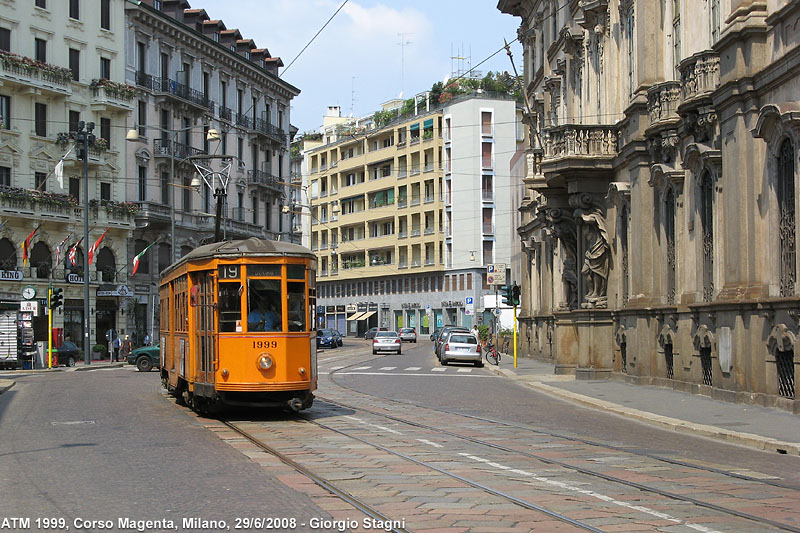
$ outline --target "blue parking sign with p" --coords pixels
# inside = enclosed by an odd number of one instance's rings
[[[472,305],[473,303],[473,297],[466,297],[465,300],[465,304],[468,305]]]

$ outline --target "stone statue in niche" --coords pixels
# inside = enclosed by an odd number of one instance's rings
[[[604,219],[600,214],[596,213],[583,213],[579,216],[584,224],[584,235],[586,247],[583,266],[581,272],[585,278],[587,290],[586,301],[581,307],[586,308],[607,308],[607,283],[609,272],[609,259],[610,247],[608,234]]]

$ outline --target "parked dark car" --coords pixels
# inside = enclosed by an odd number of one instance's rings
[[[338,331],[328,328],[325,328],[317,330],[316,344],[317,348],[324,347],[336,348],[343,345],[342,337]]]
[[[430,335],[430,341],[435,341],[435,340],[442,328],[440,327],[438,328],[436,328]]]
[[[364,335],[364,339],[374,339],[378,331],[388,331],[387,328],[383,327],[377,328],[379,327],[373,327],[366,331]]]
[[[82,359],[82,351],[78,348],[76,344],[70,341],[64,341],[58,349],[53,350],[54,355],[56,355],[59,364],[63,364],[69,367],[74,367],[77,361]]]
[[[132,365],[135,365],[140,372],[149,372],[153,367],[158,368],[160,364],[160,348],[158,344],[153,346],[144,346],[131,351],[127,358],[127,362]]]

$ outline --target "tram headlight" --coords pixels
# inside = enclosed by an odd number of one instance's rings
[[[273,361],[269,353],[263,353],[259,356],[257,364],[259,369],[263,370],[267,370],[273,366]]]

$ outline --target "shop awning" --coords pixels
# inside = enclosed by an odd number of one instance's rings
[[[425,129],[433,128],[433,120],[432,118],[424,121],[423,126],[424,130]]]
[[[373,312],[368,312],[364,313],[356,319],[361,320],[365,320],[375,314],[374,310]]]
[[[362,312],[356,312],[348,317],[347,319],[348,321],[353,320],[358,320],[361,315],[365,313]]]

